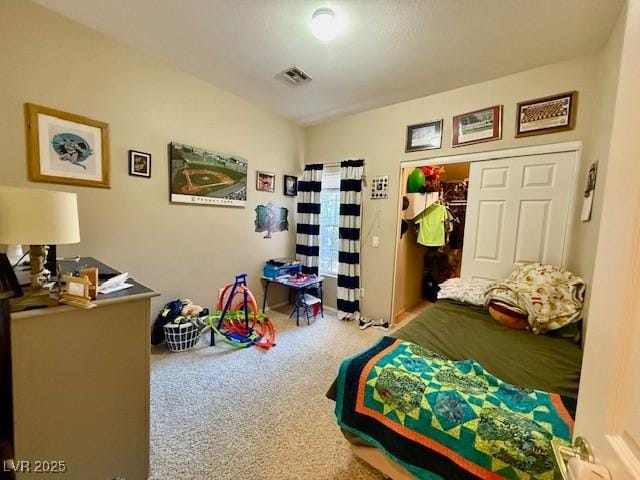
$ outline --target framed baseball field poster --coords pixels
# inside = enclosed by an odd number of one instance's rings
[[[177,143],[169,143],[170,185],[170,201],[174,203],[233,206],[245,206],[247,198],[247,174],[248,162],[242,157],[210,151],[206,149]]]

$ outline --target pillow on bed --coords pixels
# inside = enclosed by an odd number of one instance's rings
[[[520,309],[511,307],[510,306],[494,300],[489,303],[488,310],[491,317],[499,324],[506,327],[518,330],[529,330],[528,315]]]
[[[440,289],[437,296],[438,299],[446,299],[478,306],[484,306],[484,296],[486,288],[493,283],[487,280],[477,279],[472,279],[452,278],[447,280],[439,285]]]

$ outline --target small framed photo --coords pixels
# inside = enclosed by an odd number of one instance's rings
[[[27,136],[28,166],[29,180],[34,181],[79,186],[110,188],[109,163],[109,128],[107,123],[87,118],[79,115],[29,103],[25,103],[25,116]]]
[[[501,138],[502,132],[502,105],[495,106],[471,112],[453,117],[453,125],[452,146],[456,147],[484,142],[497,140]]]
[[[133,150],[129,150],[129,175],[134,176],[138,176],[147,178],[151,178],[151,163],[152,157],[150,153],[147,153]]]
[[[407,130],[405,152],[412,152],[433,149],[440,149],[442,142],[443,121],[441,118],[440,120],[417,124],[407,126]]]
[[[271,192],[275,192],[275,174],[273,173],[261,171],[257,171],[256,178],[256,190],[260,191]]]
[[[384,199],[388,198],[388,192],[389,184],[387,175],[383,176],[373,176],[371,183],[371,199]]]
[[[297,196],[297,181],[298,181],[297,177],[288,175],[284,175],[283,183],[284,187],[284,192],[283,192],[285,196]]]
[[[517,103],[516,132],[516,137],[520,137],[550,133],[574,129],[575,125],[575,119],[577,104],[577,91],[560,94]]]

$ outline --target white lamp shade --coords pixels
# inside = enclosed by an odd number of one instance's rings
[[[35,189],[0,186],[0,244],[27,244],[31,245],[66,244],[76,243],[80,242],[77,202],[77,195],[73,193]]]

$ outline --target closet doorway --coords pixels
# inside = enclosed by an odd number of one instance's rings
[[[459,277],[461,272],[470,166],[470,162],[450,163],[441,166],[435,162],[417,167],[403,167],[401,176],[403,195],[400,214],[402,225],[397,245],[394,299],[394,319],[398,320],[403,314],[419,311],[422,306],[434,301],[437,293],[437,285],[452,277]],[[423,182],[424,186],[418,189]]]
[[[396,323],[412,316],[435,299],[438,284],[451,277],[498,279],[506,277],[518,262],[540,262],[566,268],[571,223],[576,196],[578,166],[580,165],[581,142],[569,142],[405,162],[401,164],[393,298],[392,317]],[[438,218],[442,230],[436,235],[435,228]],[[420,231],[424,222],[428,230]],[[422,183],[426,187],[416,191]],[[425,171],[416,173],[417,168]]]

